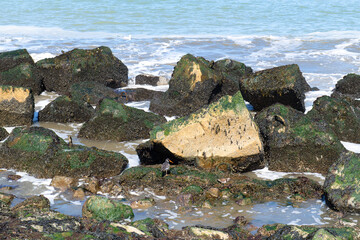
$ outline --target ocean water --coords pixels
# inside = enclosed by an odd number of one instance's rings
[[[160,0],[156,1],[142,0],[66,0],[62,1],[28,0],[16,2],[0,0],[1,5],[0,24],[0,52],[26,48],[35,60],[52,57],[75,48],[94,48],[100,46],[108,46],[118,58],[128,66],[131,85],[135,83],[135,76],[142,73],[147,73],[164,76],[170,79],[173,68],[182,56],[188,53],[211,60],[230,58],[244,63],[255,71],[282,65],[297,63],[309,84],[320,89],[306,94],[306,110],[311,109],[313,101],[319,96],[330,95],[337,81],[348,73],[360,73],[360,10],[358,0],[339,1],[331,0],[326,1],[268,0],[188,1]],[[220,209],[206,212],[195,209],[190,218],[175,212],[176,206],[171,200],[166,200],[162,209],[156,209],[143,213],[136,212],[136,218],[156,216],[166,220],[173,227],[180,227],[186,223],[203,224],[214,222],[224,222],[226,226],[230,225],[233,217],[247,212],[256,226],[277,221],[296,224],[324,224],[329,217],[325,212],[329,211],[322,202],[311,202],[295,209],[290,206],[272,202],[261,205],[255,205],[250,209]],[[23,180],[17,183],[8,181],[6,176],[11,170],[0,173],[0,185],[16,185],[17,203],[32,194],[44,194],[51,200],[53,209],[66,213],[81,214],[81,206],[83,202],[77,201],[49,186],[49,179],[42,180],[36,179],[23,173]],[[81,125],[69,125],[38,123],[35,124],[50,128],[66,140],[68,135],[72,136],[75,143],[121,152],[129,158],[131,167],[139,163],[134,149],[140,141],[127,143],[95,142],[77,139],[76,135]],[[45,93],[37,98],[37,112],[58,95],[51,93]],[[276,179],[287,174],[272,172],[264,169],[254,173],[263,179]],[[355,152],[360,152],[360,144],[342,142],[345,147]],[[147,110],[150,102],[130,103],[131,106]],[[166,91],[166,86],[157,89]],[[323,176],[314,176],[319,178],[323,182]],[[211,215],[218,215],[213,220]]]

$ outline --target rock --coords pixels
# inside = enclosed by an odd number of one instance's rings
[[[114,90],[113,88],[107,87],[100,83],[92,81],[86,81],[82,82],[75,83],[71,86],[70,91],[70,95],[72,100],[78,102],[84,102],[84,101],[90,104],[94,105],[98,104],[99,101],[105,98],[113,99],[119,102],[126,102],[126,95],[124,95]]]
[[[248,171],[264,167],[262,159],[263,149],[258,129],[246,107],[240,92],[232,96],[225,96],[218,101],[212,104],[207,108],[202,109],[186,117],[176,119],[154,128],[151,132],[150,143],[141,144],[136,149],[142,164],[150,164],[163,163],[166,158],[170,158],[177,163],[181,162],[207,169],[216,169],[233,170],[239,172]]]
[[[126,106],[113,100],[105,99],[100,102],[98,107],[97,107],[95,116],[84,124],[80,130],[78,137],[83,138],[98,140],[128,141],[130,140],[143,139],[149,138],[149,132],[153,127],[167,121],[164,117],[138,109]]]
[[[342,78],[344,79],[339,80],[336,84],[334,91],[334,94],[338,94],[353,98],[360,98],[360,75],[354,74],[347,74],[347,75]]]
[[[218,188],[211,188],[207,191],[207,195],[211,197],[218,198],[220,194],[220,192]]]
[[[30,125],[32,124],[34,112],[34,97],[31,90],[25,88],[8,86],[0,86],[0,126],[9,126]]]
[[[169,226],[163,221],[159,219],[155,219],[147,218],[146,219],[138,220],[131,223],[131,226],[135,227],[145,233],[147,236],[151,236],[157,239],[162,239],[166,238],[168,229],[169,231]]]
[[[9,134],[6,129],[5,129],[2,127],[0,127],[0,141],[2,141],[8,137],[9,135]]]
[[[10,206],[10,205],[12,201],[15,197],[15,195],[11,194],[1,193],[0,191],[0,202],[4,203],[9,206]],[[1,210],[1,206],[0,208]]]
[[[99,221],[107,220],[112,221],[119,221],[124,219],[133,218],[134,216],[133,212],[130,206],[125,205],[117,201],[98,196],[90,196],[86,201],[83,206],[82,213],[84,218],[91,218],[95,219]]]
[[[314,121],[325,121],[335,133],[340,140],[349,142],[360,143],[360,109],[355,108],[350,105],[347,101],[326,96],[322,96],[315,101],[311,110],[306,115]]]
[[[40,196],[35,196],[28,198],[24,201],[16,205],[11,209],[14,211],[37,211],[43,209],[49,209],[50,207],[50,203],[48,199],[42,195],[38,195]]]
[[[100,189],[100,182],[96,177],[92,177],[90,178],[86,178],[85,181],[84,188],[88,191],[94,194],[96,194]]]
[[[52,178],[57,175],[79,178],[86,176],[108,177],[120,174],[126,167],[128,160],[122,154],[79,145],[75,145],[70,146],[66,143],[51,130],[40,127],[30,127],[28,128],[15,128],[5,142],[0,147],[0,167],[16,169],[16,170],[25,171],[38,177],[48,178]]]
[[[239,89],[236,80],[242,76],[237,74],[247,74],[250,70],[244,64],[230,60],[224,60],[216,62],[217,63],[210,62],[201,57],[195,57],[189,54],[187,54],[181,58],[174,69],[172,76],[169,82],[169,88],[162,97],[151,101],[150,108],[151,111],[164,115],[171,116],[185,116],[196,111],[201,108],[211,103],[216,101],[221,97],[230,93],[235,94]]]
[[[135,79],[135,84],[145,84],[155,86],[163,85],[167,85],[168,83],[167,79],[164,77],[155,76],[147,74],[139,74],[141,75],[137,75]]]
[[[16,181],[22,178],[21,177],[20,175],[11,174],[9,175],[8,176],[8,180],[11,180]]]
[[[161,98],[164,94],[164,92],[159,91],[155,91],[147,89],[141,88],[136,88],[130,89],[132,88],[128,88],[124,90],[122,90],[122,93],[126,95],[126,102],[137,101],[152,101],[150,100]]]
[[[21,49],[12,51],[0,53],[0,85],[9,85],[18,87],[22,87],[31,89],[34,94],[39,95],[44,89],[42,82],[42,78],[39,73],[33,60],[29,54],[26,49]]]
[[[332,130],[323,122],[315,122],[300,112],[290,107],[279,104],[275,104],[256,113],[255,120],[259,127],[265,143],[265,156],[270,170],[288,172],[316,172],[326,174],[329,168],[344,150],[344,148]]]
[[[55,176],[52,180],[50,184],[50,186],[52,186],[56,188],[58,188],[62,191],[64,191],[71,188],[76,186],[77,184],[77,180],[73,178],[69,177],[61,176]]]
[[[78,199],[83,200],[85,199],[85,193],[83,189],[82,188],[78,188],[78,189],[74,191],[73,196],[73,197]]]
[[[79,122],[79,123],[87,121],[94,115],[95,111],[91,105],[85,102],[78,102],[73,100],[66,96],[60,96],[46,106],[43,110],[39,111],[38,117],[39,121],[64,123]]]
[[[130,205],[132,209],[146,209],[151,207],[154,206],[155,202],[154,199],[151,199],[148,198],[144,199],[138,200],[131,202],[131,205]]]
[[[328,202],[333,208],[342,212],[353,212],[360,213],[360,197],[358,193],[360,191],[360,187],[359,183],[360,179],[360,154],[349,152],[348,152],[342,154],[331,167],[327,176],[324,183],[324,189],[326,193],[325,195]]]
[[[241,226],[245,226],[249,223],[247,219],[243,216],[238,216],[234,219],[234,223]]]
[[[240,88],[245,100],[250,102],[256,111],[259,111],[276,103],[281,103],[292,107],[302,112],[306,111],[304,102],[305,96],[305,92],[310,90],[310,86],[308,85],[297,64],[292,64],[278,67],[257,72],[249,77],[240,79]]]
[[[193,195],[191,194],[181,194],[177,196],[176,201],[180,206],[186,206],[184,207],[191,205],[193,202]]]
[[[197,227],[190,227],[190,232],[196,237],[204,237],[212,239],[220,239],[224,240],[231,239],[229,234],[227,233],[222,231],[209,229]]]
[[[61,94],[68,94],[72,84],[85,81],[95,81],[112,88],[117,88],[126,86],[128,82],[128,69],[121,61],[114,56],[109,48],[103,46],[91,50],[75,49],[69,52],[64,53],[54,58],[50,58],[41,60],[36,63],[43,77],[44,86],[47,91],[55,91]]]

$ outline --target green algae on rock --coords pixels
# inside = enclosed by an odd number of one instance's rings
[[[325,180],[324,187],[326,194],[326,198],[330,205],[337,210],[344,212],[351,212],[360,213],[360,154],[349,152],[348,152],[342,154],[331,167],[327,176]]]
[[[66,96],[60,96],[50,103],[43,109],[39,113],[38,117],[39,121],[52,122],[68,123],[75,122],[84,122],[90,119],[94,115],[95,111],[92,106],[84,101],[74,101],[73,99]]]
[[[12,126],[27,125],[31,125],[33,121],[34,111],[34,97],[32,91],[29,89],[21,87],[15,87],[11,86],[1,85],[0,88],[0,126]]]
[[[83,206],[82,213],[84,218],[93,218],[99,221],[107,220],[112,221],[117,221],[135,217],[131,207],[114,200],[109,199],[104,197],[96,196],[90,196],[86,201]]]
[[[44,85],[47,91],[55,91],[62,94],[68,94],[72,84],[84,81],[93,81],[98,82],[106,86],[113,88],[123,87],[127,85],[128,81],[128,69],[121,61],[114,56],[109,48],[103,46],[91,50],[75,49],[69,52],[64,53],[54,58],[45,59],[41,60],[36,63],[44,79],[43,78]]]
[[[333,98],[328,96],[322,96],[315,101],[311,110],[306,115],[314,121],[325,121],[334,132],[340,140],[351,142],[360,143],[360,109],[354,108],[350,103],[345,100]]]
[[[265,159],[267,160],[270,170],[289,172],[316,172],[326,174],[329,168],[345,149],[331,129],[323,122],[315,122],[301,112],[289,107],[278,103],[264,109],[256,114],[255,119],[259,127],[265,143]]]
[[[255,73],[246,78],[242,78],[240,81],[240,88],[245,100],[249,101],[255,110],[259,111],[264,108],[276,103],[281,103],[293,107],[293,108],[303,112],[305,111],[305,106],[304,102],[305,96],[305,92],[310,90],[310,86],[308,85],[299,68],[295,63],[291,65],[287,65],[261,71]]]
[[[103,99],[97,107],[95,116],[83,125],[79,132],[79,137],[98,140],[104,140],[125,141],[139,139],[149,138],[150,134],[149,133],[154,126],[167,122],[164,117],[148,112],[127,106],[110,99]]]
[[[241,172],[257,169],[263,167],[263,163],[262,159],[263,149],[258,129],[244,103],[241,93],[239,92],[232,96],[225,96],[207,107],[185,117],[179,118],[158,126],[153,129],[150,134],[152,144],[139,145],[137,151],[141,162],[147,164],[162,163],[168,157],[177,162],[195,165],[202,168],[211,169],[219,168]],[[158,154],[157,152],[167,152],[167,154]]]
[[[127,165],[128,161],[122,154],[98,149],[85,147],[80,145],[74,145],[70,146],[66,143],[51,130],[39,127],[32,127],[28,128],[15,128],[8,138],[0,148],[1,167],[22,170],[39,177],[51,178],[58,175],[73,177],[93,176],[102,177],[108,177],[118,175],[124,170]]]

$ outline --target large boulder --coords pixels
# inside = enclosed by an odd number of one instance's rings
[[[308,118],[303,113],[292,108],[281,104],[275,104],[256,113],[255,120],[259,127],[265,143],[265,155],[270,170],[289,172],[316,172],[326,174],[329,168],[344,150],[344,148],[332,130],[323,122],[315,122]]]
[[[244,101],[240,92],[232,96],[224,96],[218,101],[186,117],[181,118],[168,122],[153,129],[151,133],[151,142],[144,145],[140,145],[137,150],[141,163],[150,164],[162,163],[168,156],[178,162],[185,162],[189,164],[194,164],[200,167],[210,169],[214,169],[221,166],[232,169],[239,172],[247,171],[263,167],[263,148],[258,129],[245,105]]]
[[[325,121],[331,128],[335,133],[340,140],[351,142],[360,143],[360,109],[354,108],[350,103],[345,100],[333,98],[328,96],[322,96],[315,101],[311,110],[306,114],[314,121]]]
[[[161,97],[152,101],[151,100],[150,110],[162,115],[173,116],[185,116],[217,100],[221,97],[230,93],[234,94],[239,90],[239,86],[236,82],[240,77],[251,72],[251,69],[238,62],[230,60],[223,60],[215,63],[212,61],[210,62],[201,57],[195,57],[189,54],[187,54],[181,58],[175,67],[171,78],[169,82],[169,90]]]
[[[9,126],[30,125],[32,124],[34,112],[34,97],[31,90],[26,88],[9,86],[0,86],[0,126]]]
[[[70,98],[66,96],[60,96],[46,106],[43,110],[39,111],[38,117],[39,121],[54,122],[66,123],[73,122],[84,122],[90,119],[94,115],[95,111],[91,105],[83,101],[75,101]]]
[[[303,112],[305,111],[305,106],[304,102],[305,96],[305,92],[310,90],[310,86],[308,85],[299,68],[295,63],[291,65],[287,65],[261,71],[255,73],[246,78],[242,78],[240,82],[240,88],[245,100],[250,102],[250,103],[257,112],[275,103],[281,103],[292,107]]]
[[[40,127],[31,127],[29,128],[15,128],[7,139],[0,147],[0,167],[5,168],[10,168],[18,170],[25,171],[38,177],[51,178],[57,175],[80,178],[85,176],[108,177],[118,175],[124,170],[127,165],[128,161],[122,154],[93,148],[89,148],[79,145],[70,145],[66,143],[51,130]]]
[[[344,212],[351,212],[360,213],[360,194],[359,196],[360,188],[360,154],[355,153],[351,152],[346,152],[341,155],[331,167],[327,176],[325,180],[324,187],[326,198],[330,205],[337,210]]]
[[[92,81],[85,81],[83,82],[79,82],[72,85],[70,89],[70,95],[72,99],[79,102],[84,101],[90,104],[94,105],[98,104],[99,101],[105,98],[113,99],[120,102],[125,102],[127,96],[123,94],[115,91],[115,90],[109,87],[107,87],[100,83]]]
[[[360,98],[360,75],[355,74],[351,73],[353,74],[348,74],[342,78],[342,79],[337,82],[334,90],[334,94],[337,94],[347,96],[353,98]]]
[[[109,48],[103,46],[91,50],[75,49],[69,52],[64,53],[54,58],[44,59],[37,62],[36,64],[40,70],[43,77],[44,77],[43,81],[46,91],[55,91],[62,94],[66,94],[69,93],[71,85],[78,82],[87,81],[93,81],[98,82],[106,86],[113,88],[123,87],[127,85],[128,81],[128,69],[121,61],[114,56]]]
[[[0,85],[8,85],[20,87],[29,88],[34,92],[32,93],[39,95],[44,89],[42,82],[42,78],[39,73],[33,60],[29,54],[26,49],[21,49],[12,51],[0,53]]]
[[[84,218],[92,218],[101,221],[107,220],[110,221],[119,221],[124,219],[133,218],[134,214],[131,207],[124,204],[118,201],[112,200],[104,197],[98,196],[90,196],[86,201],[83,206],[82,210],[82,214]]]
[[[127,106],[110,99],[103,99],[97,107],[95,116],[83,125],[79,132],[79,137],[84,138],[98,140],[130,141],[131,140],[149,138],[150,134],[149,133],[154,126],[167,122],[164,117],[148,112]]]

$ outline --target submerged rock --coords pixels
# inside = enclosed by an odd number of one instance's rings
[[[46,106],[43,110],[39,111],[38,118],[40,122],[44,121],[45,122],[54,122],[63,123],[80,122],[78,123],[84,122],[90,119],[94,115],[95,111],[91,105],[83,101],[79,102],[72,99],[66,96],[60,96]]]
[[[112,221],[119,221],[124,219],[133,218],[134,214],[131,207],[123,204],[117,201],[108,199],[108,198],[97,196],[90,196],[86,201],[83,206],[82,211],[83,217],[88,218],[93,218],[99,221],[107,220]]]
[[[136,76],[135,81],[136,84],[145,84],[155,86],[163,85],[167,85],[168,83],[167,79],[164,77],[155,76],[147,74],[141,74]]]
[[[341,154],[341,155],[331,167],[327,176],[325,180],[324,187],[326,194],[326,198],[330,205],[337,210],[344,212],[351,212],[360,213],[360,198],[359,194],[360,188],[359,181],[360,183],[360,154],[348,152]]]
[[[240,88],[245,100],[250,102],[250,103],[257,112],[275,103],[281,103],[293,107],[293,108],[303,112],[305,111],[305,106],[304,102],[305,96],[305,92],[310,90],[310,86],[308,85],[297,64],[292,64],[278,67],[257,72],[246,78],[242,78],[240,81]]]
[[[50,178],[59,175],[77,178],[87,176],[108,177],[120,174],[126,167],[128,160],[122,154],[78,145],[74,145],[70,146],[66,143],[51,130],[40,127],[31,127],[29,128],[15,128],[10,135],[8,139],[4,142],[0,148],[0,167],[20,170],[25,171],[38,177]]]
[[[0,53],[0,85],[9,85],[18,87],[22,87],[32,89],[33,93],[39,95],[44,89],[42,82],[42,78],[39,73],[33,60],[29,54],[26,49],[21,49],[12,51]]]
[[[289,172],[316,172],[326,174],[329,168],[345,149],[332,130],[328,127],[326,123],[313,121],[301,112],[290,107],[279,104],[276,104],[264,109],[256,114],[255,119],[259,127],[265,143],[265,156],[270,170]]]
[[[215,62],[210,62],[201,57],[195,57],[190,54],[187,54],[181,58],[174,69],[172,76],[169,82],[169,90],[161,97],[152,101],[150,105],[150,110],[162,115],[173,116],[185,116],[196,111],[201,108],[217,100],[221,97],[228,94],[235,94],[239,89],[237,79],[251,72],[251,69],[247,67],[243,64],[232,60],[224,60],[214,63]]]
[[[31,90],[26,88],[9,86],[0,86],[0,126],[12,126],[27,125],[31,125],[33,121],[34,111],[34,98],[33,94]]]
[[[207,108],[202,109],[186,117],[180,118],[166,123],[155,128],[151,132],[151,142],[138,146],[137,150],[141,163],[146,164],[150,164],[163,163],[167,156],[174,161],[194,165],[207,169],[220,169],[231,170],[239,172],[249,171],[263,167],[263,148],[258,129],[246,107],[240,92],[232,96],[225,96],[218,101],[212,104]]]
[[[69,52],[64,53],[54,58],[50,58],[38,61],[36,64],[41,72],[45,88],[48,91],[55,91],[61,94],[68,94],[72,84],[85,81],[93,81],[98,82],[106,86],[113,88],[123,87],[127,85],[128,81],[128,69],[121,61],[114,56],[109,48],[103,46],[91,50],[75,49]]]
[[[314,121],[323,121],[327,123],[337,136],[340,140],[357,143],[360,143],[360,109],[355,108],[350,105],[347,101],[326,96],[322,96],[315,101],[311,110],[306,115]]]
[[[83,138],[99,140],[127,141],[131,140],[149,138],[149,132],[153,127],[167,121],[164,117],[148,112],[127,106],[110,99],[105,99],[101,101],[96,109],[96,113],[94,117],[85,123],[80,130],[78,136]]]

